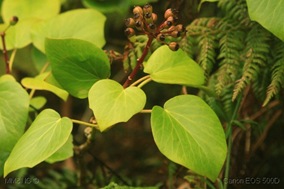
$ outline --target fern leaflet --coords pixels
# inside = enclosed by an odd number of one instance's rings
[[[268,85],[267,93],[266,97],[263,103],[263,106],[267,105],[268,103],[271,99],[273,97],[279,93],[280,89],[284,87],[284,42],[279,42],[277,46],[276,45],[274,60],[275,63],[274,64],[272,67],[272,80],[269,86]]]
[[[234,89],[232,100],[234,101],[239,94],[249,83],[257,78],[261,68],[265,67],[267,60],[268,55],[270,51],[270,47],[268,43],[268,41],[270,38],[270,34],[258,24],[255,24],[249,32],[246,38],[246,51],[245,49],[246,54],[242,77],[238,80],[237,81],[235,86]]]

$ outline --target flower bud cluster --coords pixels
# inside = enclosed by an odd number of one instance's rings
[[[164,14],[164,21],[159,25],[157,25],[157,14],[153,13],[153,7],[147,3],[144,7],[136,6],[133,9],[133,17],[129,18],[125,20],[126,29],[125,32],[126,36],[130,39],[136,35],[136,32],[148,35],[150,37],[156,38],[160,43],[167,44],[171,50],[175,51],[179,49],[179,46],[175,39],[176,39],[184,35],[186,31],[184,26],[180,24],[176,25],[178,19],[177,15],[177,11],[174,9],[167,9]]]

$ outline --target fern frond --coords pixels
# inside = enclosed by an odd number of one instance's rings
[[[234,101],[236,98],[251,81],[255,80],[258,76],[261,68],[265,66],[267,62],[267,58],[270,51],[270,47],[268,43],[268,42],[270,38],[270,33],[269,33],[259,25],[255,24],[249,32],[246,38],[246,54],[245,61],[243,69],[242,77],[238,80],[237,81],[235,86],[234,89],[232,100]]]
[[[271,65],[267,65],[265,69],[260,69],[260,71],[257,78],[253,81],[252,85],[252,89],[255,97],[262,103],[265,98],[266,94],[266,90],[269,84],[271,75],[271,72],[269,66]]]
[[[284,87],[284,42],[279,42],[274,52],[275,53],[274,60],[274,64],[272,67],[272,76],[270,85],[268,86],[267,93],[266,97],[263,103],[263,106],[266,106],[271,99],[276,95],[279,93],[280,89]]]
[[[218,45],[217,43],[214,35],[209,35],[205,34],[205,35],[200,36],[198,42],[199,51],[197,59],[197,63],[199,63],[205,72],[207,76],[210,74],[216,61],[216,48]]]
[[[186,52],[189,57],[194,58],[194,51],[195,53],[194,46],[195,46],[194,39],[192,36],[185,36],[180,42],[179,44],[181,49]]]
[[[247,18],[248,18],[248,15],[246,1],[244,0],[219,0],[218,5],[223,12],[225,13],[226,17],[228,17],[233,20],[236,20],[241,22]]]
[[[235,102],[232,101],[233,94],[232,93],[233,88],[233,84],[229,85],[228,85],[225,87],[220,95],[221,100],[223,108],[225,111],[228,118],[231,118],[232,117],[235,105]]]
[[[187,26],[187,34],[186,41],[183,41],[182,46],[183,50],[184,48],[186,52],[188,52],[189,56],[194,57],[195,54],[197,54],[197,61],[205,71],[205,73],[207,76],[211,73],[214,63],[215,65],[216,53],[216,48],[218,47],[217,38],[217,33],[216,26],[218,23],[220,19],[218,18],[213,17],[211,18],[199,18],[194,20],[191,24]],[[194,50],[194,46],[193,43],[196,43],[198,48]]]
[[[228,122],[230,119],[232,115],[235,103],[231,101],[232,96],[233,84],[229,85],[227,85],[223,90],[221,95],[217,97],[216,95],[211,95],[207,93],[202,90],[199,92],[199,96],[205,100],[208,105],[212,108],[219,118],[220,120]],[[210,90],[214,91],[215,85],[216,87],[217,81],[218,73],[213,73],[209,78],[208,83],[207,81],[207,86]]]
[[[220,18],[212,17],[209,18],[205,17],[203,18],[199,18],[194,20],[191,24],[186,27],[187,33],[187,35],[196,36],[194,35],[199,35],[207,33],[211,33],[215,31],[216,25],[217,27],[219,20],[220,22]]]
[[[217,95],[220,95],[224,87],[234,82],[239,75],[240,69],[240,59],[242,51],[244,47],[244,32],[240,30],[236,31],[232,30],[230,31],[229,31],[221,38],[219,43],[220,47],[220,52],[218,56],[218,59],[220,59],[219,65],[220,67],[217,73],[218,77],[217,78],[218,81],[215,87],[215,88]]]

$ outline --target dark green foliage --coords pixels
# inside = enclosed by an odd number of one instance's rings
[[[248,14],[245,0],[221,0],[217,3],[220,10],[217,17],[199,18],[195,19],[191,24],[187,26],[187,36],[181,43],[182,48],[187,52],[189,56],[195,59],[205,71],[208,80],[216,80],[213,82],[208,82],[208,87],[215,91],[226,113],[230,116],[232,109],[233,102],[247,87],[251,87],[254,95],[265,107],[273,97],[278,95],[283,87],[284,81],[284,47],[282,42],[257,23],[250,20]]]
[[[265,106],[273,96],[278,95],[280,90],[284,87],[284,44],[282,41],[278,40],[274,49],[273,50],[273,65],[271,70],[270,70],[272,75],[271,78],[271,82],[269,86],[268,85],[267,95],[265,100],[263,104]]]
[[[198,38],[199,52],[198,56],[197,61],[205,71],[207,73],[205,74],[210,74],[212,70],[215,63],[215,59],[216,55],[215,49],[217,45],[213,35],[209,35],[206,34],[202,35]]]
[[[217,73],[217,77],[218,82],[216,85],[216,92],[219,96],[220,95],[225,86],[232,84],[239,77],[240,73],[241,59],[240,52],[243,50],[244,46],[243,41],[244,43],[244,36],[245,32],[237,30],[238,31],[232,30],[230,30],[224,34],[220,39],[219,44],[220,48],[220,52],[218,56],[219,61],[219,69]]]
[[[182,47],[185,51],[189,53],[189,56],[193,57],[196,56],[197,61],[200,65],[205,71],[206,76],[209,76],[212,71],[213,67],[216,62],[216,49],[218,46],[217,39],[216,30],[215,26],[218,21],[218,19],[214,18],[201,18],[197,19],[193,22],[187,28],[188,33],[187,34],[187,39],[189,42],[189,44],[181,43]],[[197,44],[197,48],[196,49],[192,48],[190,48],[190,44],[195,45],[193,44]]]
[[[225,15],[222,19],[234,21],[240,23],[244,23],[248,18],[247,8],[246,5],[246,1],[242,0],[220,0],[218,4],[218,5]]]
[[[250,82],[255,80],[257,79],[261,69],[263,69],[267,68],[268,55],[270,50],[270,47],[268,43],[269,41],[269,33],[260,26],[258,24],[254,24],[250,31],[247,33],[245,44],[246,42],[245,52],[244,63],[242,73],[242,77],[238,80],[236,82],[232,99],[234,101],[239,94]]]

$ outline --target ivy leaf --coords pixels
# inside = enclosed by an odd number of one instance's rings
[[[282,21],[283,20],[278,18],[284,18],[284,1],[258,0],[259,1],[251,0],[246,0],[247,2],[248,9],[250,18],[254,21],[255,21],[261,24],[261,25],[283,41],[284,41],[284,26]]]
[[[63,100],[66,101],[68,97],[68,92],[60,88],[45,81],[45,80],[48,76],[50,73],[51,72],[46,72],[42,74],[41,74],[34,78],[28,77],[24,78],[21,80],[21,84],[25,87],[29,89],[44,90],[49,91],[53,93],[59,97]]]
[[[94,44],[99,47],[103,47],[105,44],[104,32],[105,16],[99,12],[95,10],[89,9],[78,9],[70,11],[61,14],[53,18],[48,21],[42,22],[36,25],[33,29],[33,42],[36,47],[44,53],[44,43],[45,38],[62,39],[71,38],[84,40]]]
[[[201,67],[193,60],[183,51],[181,49],[175,52],[171,50],[165,45],[157,49],[150,57],[145,66],[144,72],[148,73],[153,80],[157,82],[171,84],[177,84],[190,86],[197,87],[203,85],[205,81],[204,73]]]
[[[105,79],[97,82],[93,85],[89,92],[89,101],[90,107],[93,111],[96,118],[96,120],[101,131],[103,131],[115,124],[121,122],[125,122],[129,120],[132,116],[142,110],[146,102],[146,96],[144,92],[140,88],[134,87],[129,87],[125,89],[118,83],[116,81]]]
[[[29,96],[25,90],[21,86],[19,83],[17,83],[13,77],[9,75],[5,75],[0,78],[0,145],[0,161],[0,175],[4,174],[3,173],[3,167],[4,163],[12,150],[17,141],[22,135],[24,132],[25,127],[28,116],[29,102]]]
[[[53,75],[60,85],[72,95],[78,98],[85,98],[88,96],[88,92],[94,83],[101,79],[109,78],[110,72],[110,65],[109,60],[107,56],[104,51],[97,47],[93,44],[89,42],[77,39],[46,39],[46,53],[49,60],[51,62],[52,72]]]
[[[14,147],[4,166],[4,177],[8,175],[12,171],[25,167],[32,167],[47,159],[61,148],[67,141],[71,133],[72,129],[72,123],[70,119],[65,117],[61,118],[59,114],[53,110],[47,109],[40,113],[29,128],[24,134],[18,141]]]
[[[212,109],[199,97],[191,95],[180,95],[182,96],[177,96],[169,100],[165,103],[164,108],[157,106],[153,108],[151,116],[151,122],[152,130],[155,142],[162,153],[171,160],[188,168],[197,173],[207,177],[211,180],[215,181],[223,165],[226,155],[226,144],[225,135],[221,124],[218,118]]]

